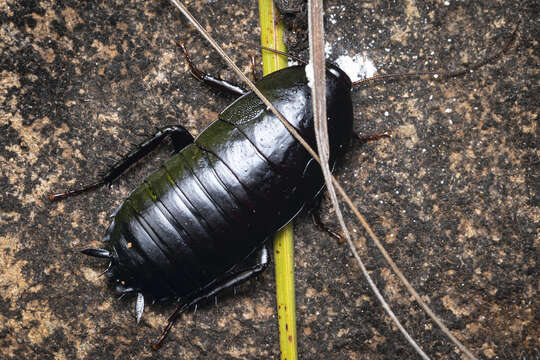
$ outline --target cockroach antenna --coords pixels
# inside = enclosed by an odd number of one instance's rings
[[[486,57],[480,61],[470,65],[463,64],[464,68],[462,69],[447,71],[422,71],[397,74],[383,74],[356,81],[352,83],[353,87],[358,85],[378,81],[383,81],[404,78],[410,78],[427,76],[431,76],[436,79],[441,80],[458,77],[474,71],[486,65],[491,63],[506,53],[517,38],[518,28],[522,19],[518,19],[510,38],[506,44],[494,53]]]

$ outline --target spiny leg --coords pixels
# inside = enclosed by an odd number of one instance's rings
[[[152,346],[152,350],[157,350],[161,347],[163,342],[170,331],[181,314],[193,305],[197,304],[203,300],[211,297],[223,290],[236,285],[263,271],[268,264],[268,251],[264,245],[260,250],[249,255],[237,268],[226,274],[207,288],[203,289],[203,293],[181,303],[168,319],[166,326],[157,340]]]
[[[178,46],[182,49],[183,55],[187,62],[191,73],[196,78],[200,81],[210,86],[227,93],[231,94],[235,96],[240,96],[245,94],[248,92],[243,88],[228,81],[209,75],[198,69],[194,63],[191,59],[183,42],[177,42]]]
[[[182,149],[193,142],[193,136],[183,127],[179,125],[171,125],[160,129],[153,135],[138,145],[121,159],[115,162],[105,174],[98,180],[79,189],[71,190],[59,193],[51,193],[49,196],[50,201],[54,201],[77,195],[86,192],[94,190],[104,185],[110,185],[115,181],[128,169],[134,164],[152,151],[167,138],[171,138],[175,153]]]
[[[361,136],[355,132],[353,132],[354,136],[359,142],[363,143],[367,142],[374,141],[384,138],[391,138],[392,136],[391,132],[392,131],[388,130],[382,133],[369,135]]]
[[[337,240],[338,244],[342,244],[345,241],[343,236],[341,232],[340,231],[336,232],[331,229],[325,224],[322,221],[319,214],[320,206],[317,206],[316,208],[312,210],[312,219],[317,228],[321,231],[328,233],[329,235]]]

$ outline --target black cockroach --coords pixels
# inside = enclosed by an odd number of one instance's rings
[[[319,166],[256,95],[203,73],[191,66],[194,75],[204,81],[241,96],[229,106],[195,139],[181,126],[169,126],[162,129],[114,165],[102,179],[81,189],[50,195],[51,201],[88,191],[113,182],[136,161],[148,153],[167,137],[171,138],[176,153],[130,195],[117,210],[103,240],[108,249],[85,249],[84,254],[111,260],[106,274],[120,294],[137,293],[137,319],[142,315],[145,299],[154,302],[177,300],[181,303],[169,322],[168,330],[177,316],[190,306],[263,270],[267,262],[266,239],[293,219],[324,188]],[[257,82],[257,86],[311,145],[315,145],[310,89],[307,82],[304,66],[293,66],[271,74]],[[350,93],[352,82],[341,69],[328,64],[327,99],[332,168],[343,153],[352,133],[353,113]]]
[[[200,80],[240,97],[219,114],[218,118],[195,138],[181,125],[172,125],[161,129],[113,165],[101,179],[80,189],[50,195],[51,201],[82,193],[112,183],[133,164],[157,147],[164,139],[171,138],[175,154],[133,192],[113,214],[113,219],[103,239],[107,249],[85,249],[84,254],[110,260],[106,275],[120,294],[137,293],[136,311],[137,321],[141,319],[145,301],[158,302],[176,300],[179,304],[154,347],[158,348],[179,315],[191,306],[262,271],[268,262],[265,240],[293,219],[309,203],[316,199],[324,187],[319,166],[258,97],[235,85],[203,73],[194,66],[184,50],[184,55],[194,76]],[[257,87],[312,146],[316,145],[310,91],[304,65],[300,65],[274,72],[257,82]],[[335,65],[327,63],[327,106],[330,147],[330,168],[334,167],[345,151],[352,134],[353,114],[350,90],[354,84],[347,75]],[[467,70],[448,73],[410,73],[396,76],[440,75],[456,76],[489,62],[508,48],[508,44],[501,51]]]

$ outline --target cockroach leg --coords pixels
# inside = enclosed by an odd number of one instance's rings
[[[384,132],[379,134],[365,135],[367,136],[361,136],[355,132],[353,132],[354,136],[359,142],[363,143],[378,140],[384,138],[391,138],[392,136],[391,132],[392,131],[388,130]]]
[[[237,85],[223,79],[209,75],[198,69],[192,60],[187,51],[185,44],[182,42],[178,42],[177,45],[181,48],[184,57],[188,64],[191,73],[195,78],[204,83],[212,87],[229,94],[236,96],[240,96],[246,94],[247,90]]]
[[[159,129],[156,133],[132,150],[121,159],[116,161],[110,168],[99,180],[84,186],[79,189],[66,191],[59,193],[53,193],[49,194],[49,201],[55,201],[80,194],[94,190],[104,185],[110,185],[115,181],[127,170],[134,164],[152,151],[167,138],[171,138],[174,148],[174,152],[178,152],[188,145],[193,143],[193,136],[183,127],[179,125],[172,125]]]
[[[340,244],[341,245],[345,240],[341,232],[342,231],[336,231],[338,232],[332,230],[325,224],[322,221],[319,214],[319,207],[315,208],[317,209],[313,209],[312,213],[312,218],[314,223],[319,230],[327,233],[332,237],[336,239],[339,245]]]
[[[179,317],[184,312],[193,305],[196,306],[199,302],[212,297],[223,290],[234,286],[258,274],[264,270],[268,264],[268,250],[264,247],[258,251],[252,253],[232,272],[226,274],[215,282],[211,286],[204,290],[203,294],[189,300],[182,301],[168,319],[167,324],[156,342],[152,344],[152,350],[159,350],[163,342]]]

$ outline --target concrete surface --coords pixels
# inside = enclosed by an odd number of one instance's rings
[[[78,253],[81,248],[99,246],[111,213],[137,184],[166,158],[167,149],[135,169],[115,186],[58,203],[48,203],[47,194],[92,180],[106,167],[107,157],[123,154],[135,135],[171,123],[181,123],[197,134],[232,100],[193,80],[175,42],[183,39],[204,70],[232,77],[219,57],[166,1],[31,1],[6,0],[0,3],[0,359],[278,359],[279,353],[272,268],[213,303],[183,316],[160,352],[151,352],[149,345],[159,333],[174,305],[148,307],[141,324],[134,321],[134,298],[117,299],[100,274],[106,264]],[[392,131],[395,138],[365,145],[354,144],[337,175],[408,278],[458,338],[482,359],[539,359],[538,247],[539,243],[538,170],[539,11],[536,1],[487,1],[346,1],[327,1],[327,33],[333,56],[361,53],[373,60],[380,73],[459,67],[462,62],[473,62],[498,49],[521,17],[516,44],[500,59],[473,74],[446,81],[400,81],[367,85],[353,91],[357,133]],[[308,216],[302,214],[296,222],[297,292],[299,349],[303,359],[412,359],[417,358],[377,303],[346,249],[314,229]],[[403,289],[357,223],[348,218],[367,266],[400,319],[426,352],[436,359],[461,359],[457,351]],[[196,15],[246,72],[258,35],[256,1],[190,1]],[[327,203],[322,203],[326,221],[333,222]]]

